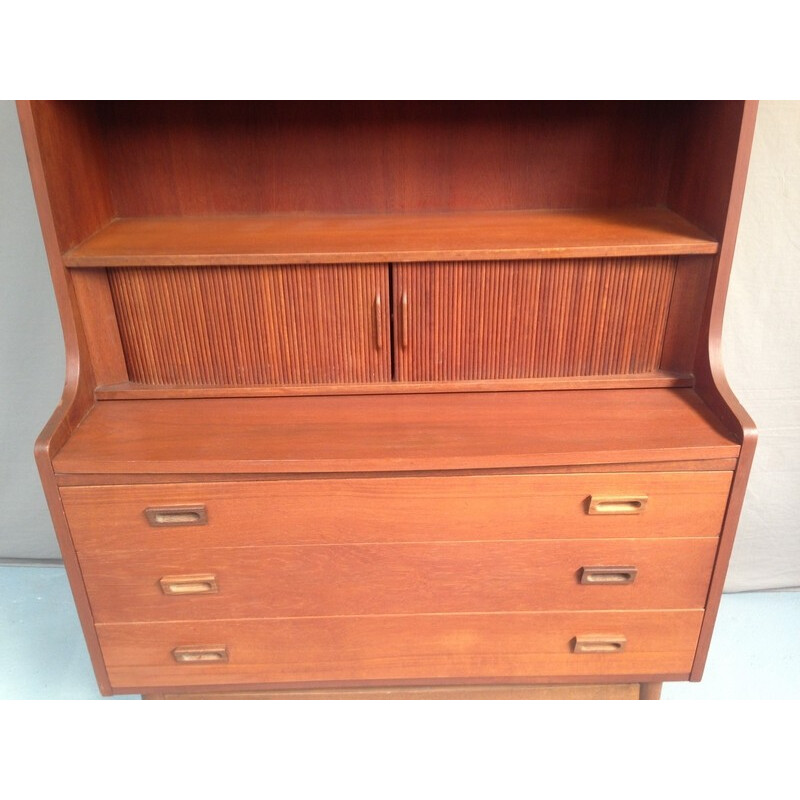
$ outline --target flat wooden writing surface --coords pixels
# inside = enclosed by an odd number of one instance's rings
[[[387,395],[168,400],[132,400],[99,402],[55,459],[56,472],[99,473],[263,472],[270,473],[473,469],[568,464],[715,458],[737,456],[739,446],[717,423],[691,389],[631,389],[560,392]]]

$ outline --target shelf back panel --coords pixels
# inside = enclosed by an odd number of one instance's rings
[[[643,207],[667,205],[673,157],[692,104],[651,102],[156,102],[101,102],[95,107],[103,128],[112,196],[117,217],[306,213],[391,213],[445,211]]]

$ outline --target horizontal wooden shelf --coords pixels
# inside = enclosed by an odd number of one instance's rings
[[[516,468],[730,458],[739,455],[739,446],[691,389],[599,389],[595,390],[391,395],[122,400],[97,403],[54,459],[55,472],[65,474],[333,473]]]
[[[238,216],[222,217],[149,217],[116,219],[63,256],[67,267],[114,267],[393,262],[444,260],[540,259],[591,257],[704,254],[717,253],[718,242],[676,214],[664,208],[640,208],[619,210],[466,212],[462,213]]]

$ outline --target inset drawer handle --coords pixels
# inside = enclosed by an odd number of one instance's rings
[[[601,514],[610,515],[635,514],[642,513],[645,509],[648,498],[646,495],[640,496],[626,496],[622,497],[610,496],[596,496],[592,495],[589,499],[589,503],[587,513],[591,515],[597,515]]]
[[[166,595],[180,595],[197,594],[218,593],[218,586],[216,580],[216,575],[194,575],[166,576],[161,578],[159,582],[162,592]]]
[[[181,663],[228,663],[228,654],[227,647],[223,645],[221,646],[188,646],[176,647],[172,652],[175,661]]]
[[[638,568],[634,566],[583,566],[580,571],[580,583],[585,585],[588,584],[606,584],[621,585],[632,584],[636,579],[638,572]]]
[[[400,330],[401,348],[408,348],[409,330],[408,297],[406,292],[403,292],[401,296],[400,307],[401,311],[400,326]]]
[[[573,640],[573,645],[572,649],[573,653],[591,653],[598,654],[622,652],[625,648],[628,639],[623,635],[585,635],[581,636],[576,636]]]
[[[144,512],[149,524],[154,527],[169,526],[204,525],[208,522],[206,506],[182,506],[159,508],[147,508]]]

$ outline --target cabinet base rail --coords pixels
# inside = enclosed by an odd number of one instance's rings
[[[573,685],[531,685],[376,687],[328,689],[208,692],[176,693],[175,692],[142,694],[144,700],[656,700],[660,699],[662,683],[597,684]]]

